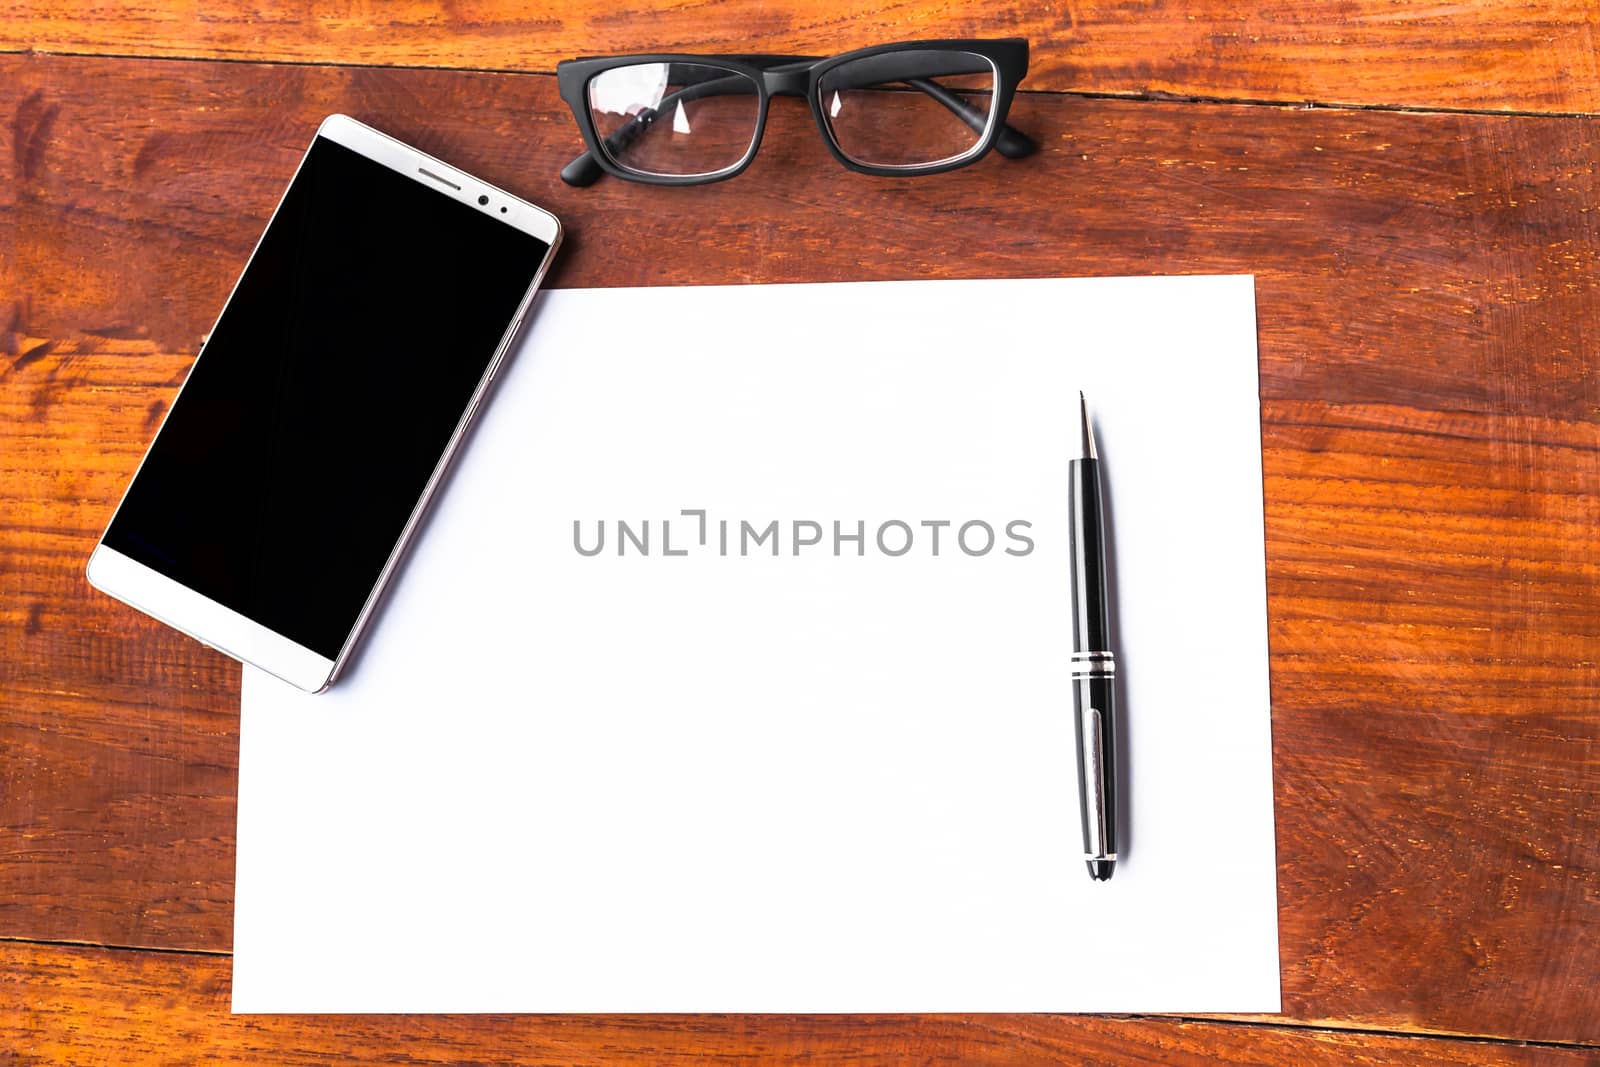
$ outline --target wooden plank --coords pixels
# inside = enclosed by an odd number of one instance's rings
[[[1600,10],[1588,0],[1551,0],[1537,4],[1498,0],[1462,5],[1397,5],[1387,0],[1317,0],[1268,8],[1206,0],[1154,5],[1143,0],[1081,0],[1065,5],[1032,0],[1000,11],[926,0],[891,0],[843,5],[812,0],[669,0],[644,4],[559,3],[552,0],[475,0],[467,5],[408,0],[385,3],[380,15],[367,4],[280,0],[199,4],[169,0],[115,0],[90,6],[66,0],[0,0],[0,50],[414,66],[550,72],[559,60],[579,55],[661,51],[824,54],[890,41],[948,36],[1026,35],[1033,42],[1032,89],[1420,107],[1592,112],[1600,108],[1600,72],[1595,49]]]
[[[1285,1010],[1295,1018],[1560,1041],[1600,1041],[1600,687],[1596,687],[1599,394],[1589,349],[1600,328],[1597,121],[1319,111],[1028,97],[1019,116],[1047,150],[923,181],[862,179],[836,168],[801,111],[775,115],[761,159],[740,179],[712,187],[668,191],[609,181],[576,191],[554,180],[576,141],[547,77],[12,57],[0,59],[0,157],[16,161],[0,188],[0,309],[17,303],[0,355],[0,756],[25,770],[0,806],[0,936],[223,950],[229,946],[237,672],[223,660],[86,590],[80,565],[320,115],[344,109],[557,211],[573,232],[555,284],[596,285],[1254,271],[1258,276]]]
[[[168,1063],[318,1065],[334,1062],[631,1064],[788,1062],[994,1065],[1019,1062],[1158,1063],[1175,1067],[1205,1067],[1218,1062],[1343,1067],[1378,1063],[1436,1067],[1572,1067],[1594,1062],[1594,1049],[1552,1048],[1172,1020],[1030,1015],[902,1016],[235,1016],[228,1014],[231,980],[229,958],[12,943],[0,945],[0,1041],[27,1062],[88,1064],[157,1061]]]

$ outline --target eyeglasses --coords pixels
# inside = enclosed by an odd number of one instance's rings
[[[1033,141],[1004,122],[1016,87],[1027,71],[1028,41],[1017,38],[998,40],[942,40],[883,45],[830,57],[649,55],[574,59],[557,65],[559,91],[572,110],[589,149],[560,172],[567,184],[586,187],[604,174],[659,185],[691,185],[724,180],[743,172],[758,151],[772,95],[805,96],[829,150],[844,167],[870,175],[901,176],[939,173],[973,163],[993,148],[1009,158],[1022,158],[1036,149]]]

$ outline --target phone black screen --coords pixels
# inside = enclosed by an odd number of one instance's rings
[[[337,657],[546,254],[545,242],[332,141],[317,137],[104,538],[104,544],[330,659]]]

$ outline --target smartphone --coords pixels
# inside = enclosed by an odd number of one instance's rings
[[[343,666],[530,306],[563,235],[553,215],[343,115],[333,115],[321,125],[87,565],[91,585],[237,659],[314,693],[330,686]]]

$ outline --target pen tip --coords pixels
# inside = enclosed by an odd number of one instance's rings
[[[1114,861],[1108,859],[1086,860],[1089,872],[1092,878],[1097,881],[1106,881],[1111,878],[1114,868]]]
[[[1086,400],[1084,393],[1079,390],[1080,408],[1078,415],[1078,440],[1076,444],[1078,458],[1097,459],[1097,452]]]

